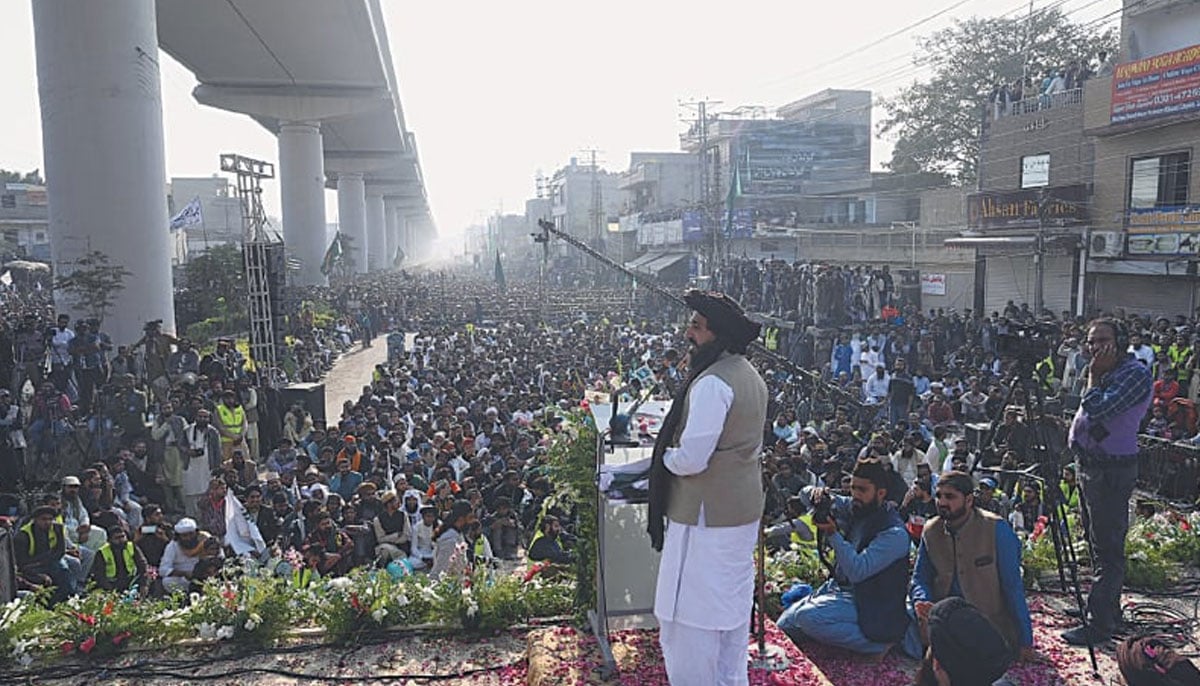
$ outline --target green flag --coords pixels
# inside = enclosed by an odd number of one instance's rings
[[[506,290],[506,281],[502,264],[500,258],[500,254],[497,250],[494,270],[495,274],[495,280],[499,288],[502,292]]]
[[[727,208],[727,213],[724,231],[727,238],[731,238],[733,234],[734,213],[736,198],[742,194],[740,174],[740,164],[735,162],[731,182],[726,201]]]
[[[321,273],[326,276],[330,274],[342,258],[344,251],[340,231],[334,237],[324,256],[321,266]]]

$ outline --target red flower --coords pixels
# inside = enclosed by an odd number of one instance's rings
[[[74,613],[74,616],[82,622],[86,623],[90,626],[94,626],[97,622],[97,618],[93,615],[87,615],[80,613]]]
[[[71,653],[75,648],[74,642],[69,641],[64,641],[61,645],[61,651],[63,655],[67,655]]]
[[[95,636],[91,636],[79,644],[79,649],[86,654],[86,653],[90,653],[96,644],[96,640]]]
[[[543,562],[539,562],[530,566],[526,572],[523,579],[526,583],[530,582],[534,577],[542,572],[547,568],[547,564]]]
[[[1181,529],[1185,531],[1190,531],[1191,529],[1189,522],[1186,520],[1181,520],[1180,525]]]
[[[127,639],[132,635],[129,631],[119,633],[112,638],[112,642],[114,646],[119,646],[123,641]]]
[[[364,612],[364,609],[357,595],[358,594],[352,594],[350,599],[351,605],[357,612],[362,613]]]
[[[108,616],[112,614],[114,609],[114,605],[110,600],[104,607],[102,611],[102,615]]]

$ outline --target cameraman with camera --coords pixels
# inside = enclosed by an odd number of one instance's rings
[[[905,633],[908,621],[905,607],[908,583],[908,557],[911,541],[898,512],[887,500],[887,473],[879,459],[870,458],[857,461],[852,474],[850,497],[833,495],[823,488],[813,489],[810,496],[814,505],[813,519],[818,530],[834,553],[835,561],[832,578],[809,596],[788,607],[776,623],[798,644],[804,637],[859,653],[882,657]]]

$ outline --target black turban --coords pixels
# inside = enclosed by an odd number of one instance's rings
[[[705,318],[709,330],[736,350],[742,350],[759,336],[761,325],[749,319],[739,304],[724,294],[713,291],[702,291],[693,289],[688,291],[684,297],[686,304]]]
[[[972,605],[961,597],[953,596],[936,603],[930,611],[928,626],[932,654],[954,684],[991,684],[1004,674],[1013,660],[1013,651],[993,624]]]

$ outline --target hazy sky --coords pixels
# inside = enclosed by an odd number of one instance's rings
[[[442,235],[453,235],[494,211],[523,212],[524,199],[534,196],[536,171],[550,173],[586,148],[598,148],[606,168],[625,169],[632,150],[676,150],[686,111],[677,101],[705,98],[723,101],[718,110],[747,105],[777,106],[827,87],[866,88],[885,96],[920,74],[911,66],[916,38],[968,16],[1027,13],[1028,0],[845,0],[828,4],[778,0],[742,0],[718,10],[684,0],[612,0],[602,3],[520,0],[505,2],[412,2],[383,0],[405,116],[417,135],[429,194]],[[278,157],[274,136],[246,117],[200,106],[191,98],[194,76],[161,52],[167,176],[211,175],[220,152],[236,152],[273,161]],[[0,70],[0,167],[24,170],[41,167],[42,153],[30,0],[0,0],[0,45],[4,45],[4,68]],[[1075,19],[1088,20],[1119,10],[1120,0],[1035,0],[1035,8],[1058,4]],[[278,188],[268,187],[264,199],[270,213],[278,216]],[[872,155],[876,167],[889,156],[890,145],[877,140]],[[336,202],[331,192],[325,204],[331,221],[336,221]],[[949,8],[945,13],[905,33],[905,27]],[[898,31],[898,36],[864,47]]]

